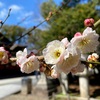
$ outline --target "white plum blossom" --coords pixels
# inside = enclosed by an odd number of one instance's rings
[[[80,50],[78,48],[74,47],[74,45],[69,43],[67,40],[66,42],[67,38],[65,38],[63,42],[61,41],[55,40],[49,43],[48,43],[47,47],[43,50],[43,54],[45,62],[48,64],[56,64],[53,66],[56,66],[56,70],[54,71],[55,73],[59,72],[63,72],[67,74],[71,71],[71,69],[77,66],[80,60],[81,56]],[[63,43],[67,43],[67,45],[65,46],[65,44]],[[55,76],[58,74],[52,74]],[[67,47],[68,48],[64,48],[66,47]]]
[[[26,48],[22,51],[18,51],[16,54],[16,58],[17,58],[16,62],[19,66],[21,70],[21,72],[26,73],[30,73],[38,69],[39,67],[39,62],[36,56],[34,55],[31,56],[27,58],[27,49]]]
[[[96,31],[89,27],[88,27],[83,31],[83,35],[85,35],[91,33],[95,33],[96,35]]]
[[[93,31],[92,28],[87,27],[84,31],[82,35],[73,37],[71,40],[71,42],[72,44],[80,49],[82,53],[86,53],[93,52],[96,50],[99,43],[98,39],[99,37],[99,36],[94,29]]]
[[[58,62],[56,65],[56,67],[59,72],[63,72],[67,74],[71,71],[71,69],[77,66],[80,60],[81,55],[79,50],[73,46],[71,45],[69,45],[64,54],[64,59],[63,60]]]
[[[16,54],[16,58],[17,58],[16,62],[19,66],[22,62],[23,64],[23,60],[24,62],[26,58],[27,60],[27,49],[26,48],[22,51],[18,51]]]
[[[61,74],[57,71],[56,66],[57,65],[53,65],[52,67],[51,76],[53,78],[58,78],[60,75]]]
[[[63,59],[63,55],[65,51],[65,47],[63,43],[62,42],[58,40],[54,40],[54,41],[48,43],[47,46],[43,51],[44,61],[45,59],[46,64],[55,64],[59,62],[59,61]]]
[[[7,51],[3,48],[5,47],[0,47],[0,60],[2,64],[4,64],[8,63],[8,55]]]
[[[62,39],[61,42],[65,45],[66,49],[69,44],[70,43],[67,38]]]
[[[38,69],[39,67],[39,62],[36,56],[34,55],[32,56],[31,56],[28,58],[24,60],[26,61],[22,61],[24,62],[20,65],[21,71],[21,72],[28,73],[30,73]]]
[[[23,51],[19,51],[16,53],[16,57],[19,57],[17,58],[22,57],[27,57],[27,51],[26,47]]]
[[[84,71],[85,65],[80,62],[79,63],[76,67],[75,66],[72,70],[71,68],[71,73],[74,74],[76,74]]]

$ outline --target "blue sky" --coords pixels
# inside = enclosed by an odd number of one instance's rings
[[[42,21],[43,21],[43,19],[40,14],[40,5],[44,2],[49,0],[0,0],[0,20],[1,20],[3,21],[6,17],[8,13],[10,7],[12,10],[10,14],[10,17],[8,19],[5,24],[14,25],[16,25],[23,20],[24,20],[24,22],[20,24],[20,26],[28,28],[30,27],[38,24]],[[57,3],[55,4],[59,4],[63,1],[61,0],[53,0]],[[23,19],[27,18],[26,19],[26,20]]]

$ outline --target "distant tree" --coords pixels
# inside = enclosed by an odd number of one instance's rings
[[[86,18],[90,18],[92,17],[96,22],[100,17],[99,18],[98,13],[96,9],[95,8],[97,4],[98,3],[91,2],[87,2],[89,3],[82,4],[78,4],[74,7],[65,7],[63,10],[59,11],[58,16],[57,14],[54,18],[53,17],[49,23],[48,21],[49,28],[48,26],[47,30],[43,30],[38,32],[34,32],[34,38],[38,38],[35,45],[37,45],[37,47],[41,47],[41,48],[43,47],[49,42],[53,40],[58,39],[60,40],[65,37],[68,37],[69,40],[73,37],[76,32],[83,32],[84,28],[85,29],[84,25],[84,21]],[[53,0],[50,0],[50,3],[48,2],[43,3],[43,5],[41,7],[42,14],[45,19],[48,14],[50,10],[51,11],[50,9],[53,9],[58,8],[57,4],[54,8],[55,3],[53,1],[51,5],[51,2]],[[100,29],[98,27],[97,29],[97,33],[100,33]],[[48,6],[49,4],[49,8]]]
[[[1,33],[5,35],[5,37],[6,37],[12,42],[16,40],[17,38],[18,40],[18,36],[19,38],[26,29],[22,27],[14,25],[4,25],[2,28],[1,32],[3,32]],[[21,42],[21,40],[18,41]]]
[[[47,1],[49,2],[44,2],[41,6],[41,15],[45,18],[43,19],[47,18],[47,17],[49,13],[49,12],[54,11],[59,7],[53,2],[55,1],[51,0]],[[52,21],[53,21],[55,17],[54,17],[48,22],[46,23],[52,23]]]
[[[59,16],[58,14],[55,19],[52,23],[49,23],[50,27],[46,30],[48,31],[41,32],[43,33],[42,35],[44,43],[45,44],[50,41],[56,39],[60,39],[60,40],[65,37],[68,37],[69,39],[70,40],[76,32],[83,32],[84,28],[85,28],[84,25],[84,20],[87,18],[91,18],[91,17],[95,19],[96,22],[99,18],[98,14],[95,8],[96,4],[94,3],[88,2],[90,3],[84,4],[78,4],[76,7],[72,8],[67,7],[62,10],[60,14],[59,12]],[[100,30],[98,27],[97,31],[99,31],[98,34],[100,31]],[[43,11],[47,10],[45,9],[46,10],[41,10]]]
[[[70,1],[68,4],[69,7],[74,7],[78,4],[79,4],[81,0],[70,0]],[[64,3],[68,2],[69,0],[63,0]]]
[[[33,48],[37,49],[41,47],[40,46],[42,42],[41,34],[42,30],[38,29],[36,29],[29,34],[28,35],[28,44],[30,45],[30,49],[35,49]]]

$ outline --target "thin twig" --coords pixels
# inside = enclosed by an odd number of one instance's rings
[[[44,21],[39,24],[36,26],[35,26],[29,30],[24,33],[25,34],[19,37],[19,38],[14,41],[15,42],[19,40],[23,37],[25,36],[34,30],[46,21],[45,19]]]
[[[11,10],[10,8],[7,16],[3,22],[1,20],[0,24],[1,22],[0,30],[2,28],[5,22],[6,22],[10,15]]]
[[[100,24],[100,19],[94,24],[94,28],[97,28]]]
[[[20,21],[15,25],[19,25],[22,24],[25,20],[31,16],[32,15],[29,15],[25,17]]]
[[[80,61],[84,64],[96,64],[100,65],[100,62],[96,61],[97,62],[89,61]]]

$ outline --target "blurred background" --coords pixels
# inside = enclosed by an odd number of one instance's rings
[[[37,55],[41,55],[41,52],[48,42],[49,42],[56,39],[60,40],[64,38],[64,37],[68,37],[69,40],[73,37],[76,32],[82,32],[85,28],[84,24],[84,20],[87,18],[92,18],[96,21],[100,19],[100,0],[25,0],[8,0],[0,0],[0,20],[4,21],[8,14],[10,8],[11,10],[10,15],[0,30],[0,46],[4,46],[10,53],[10,57],[11,56],[15,57],[17,55],[15,55],[18,50],[22,50],[26,47],[27,48],[29,52],[33,52]],[[5,65],[0,64],[0,84],[1,82],[0,88],[1,86],[0,92],[3,91],[1,87],[5,85],[5,87],[8,91],[8,85],[13,84],[17,84],[22,86],[15,92],[11,92],[10,94],[6,95],[6,90],[4,90],[3,95],[1,92],[1,99],[4,100],[10,100],[14,98],[18,99],[19,100],[25,99],[30,100],[44,100],[44,95],[46,99],[61,99],[75,100],[70,96],[75,97],[73,96],[78,97],[88,98],[88,100],[91,98],[100,99],[100,66],[96,66],[92,69],[89,69],[85,77],[82,77],[86,85],[84,89],[86,88],[87,92],[85,90],[86,95],[84,97],[80,91],[80,82],[79,80],[80,76],[76,76],[71,74],[71,73],[67,75],[61,75],[63,76],[59,79],[53,79],[49,78],[42,73],[36,71],[30,74],[26,74],[21,72],[19,67],[17,66],[15,62],[9,62],[9,64],[5,64]],[[58,12],[56,15],[52,17],[49,21],[45,22],[38,27],[37,28],[26,35],[24,37],[20,38],[23,35],[29,30],[38,25],[42,22],[47,18],[50,11],[56,11],[54,10],[58,10]],[[29,96],[28,94],[29,93],[23,94],[23,91],[28,91],[28,88],[31,92]],[[100,31],[100,28],[98,27],[97,26],[96,31],[99,35]],[[100,54],[100,47],[99,46],[96,53]],[[22,88],[23,86],[23,80],[24,82],[25,87],[26,85],[26,90]],[[30,90],[28,86],[30,84],[31,88]],[[69,2],[70,3],[66,4],[65,3],[69,1]],[[58,9],[60,8],[63,8],[59,10]],[[55,96],[58,95],[58,97]],[[27,94],[27,98],[26,95]]]

